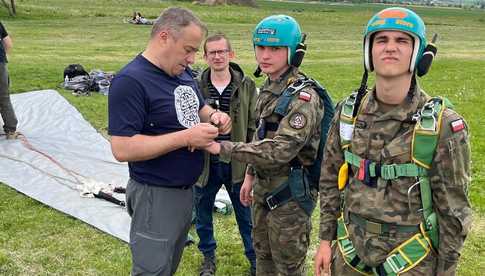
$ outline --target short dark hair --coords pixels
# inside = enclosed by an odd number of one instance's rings
[[[230,42],[226,35],[222,33],[217,33],[212,35],[211,35],[205,40],[203,46],[204,50],[204,54],[205,56],[207,54],[207,50],[206,46],[208,42],[218,41],[224,39],[226,42],[228,49],[228,50],[232,51],[232,47]]]
[[[173,31],[173,35],[177,38],[183,28],[188,26],[192,23],[198,26],[203,32],[205,37],[207,33],[207,28],[205,24],[194,14],[189,10],[184,8],[176,7],[172,7],[164,10],[154,23],[152,28],[151,35],[152,38],[156,36],[160,31],[164,30],[169,30]]]

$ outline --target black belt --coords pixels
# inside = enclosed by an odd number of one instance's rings
[[[191,189],[193,185],[186,185],[184,186],[162,186],[165,188],[175,189],[186,190]]]
[[[270,210],[271,210],[275,209],[291,200],[292,196],[291,191],[289,185],[286,185],[283,189],[273,194],[266,195],[264,198],[265,202],[265,207],[266,207]]]

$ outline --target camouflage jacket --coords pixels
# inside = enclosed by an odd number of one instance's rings
[[[433,207],[438,216],[440,233],[438,256],[438,272],[454,272],[465,239],[471,227],[471,209],[467,194],[470,181],[470,146],[468,138],[468,128],[454,132],[450,123],[463,119],[455,112],[447,108],[443,114],[439,141],[429,174],[433,196]],[[359,169],[352,168],[349,172],[349,180],[344,193],[344,214],[351,239],[360,258],[370,266],[375,266],[383,262],[390,251],[412,236],[410,233],[397,233],[387,236],[370,233],[349,222],[348,216],[350,212],[373,221],[403,225],[418,225],[423,218],[418,210],[421,206],[419,187],[411,189],[408,197],[408,189],[416,182],[415,178],[406,177],[390,180],[378,179],[376,189],[366,186],[356,178]],[[362,107],[355,124],[351,146],[351,151],[361,157],[382,164],[398,164],[411,162],[411,146],[413,130],[415,125],[411,118],[423,105],[429,97],[417,87],[411,97],[407,97],[404,103],[387,112],[382,112],[375,97],[375,92],[370,92],[368,96],[362,103]],[[322,166],[320,182],[320,240],[333,240],[336,236],[336,219],[340,214],[340,195],[337,185],[338,171],[344,160],[339,134],[339,118],[341,106],[339,106],[330,129],[325,150],[326,161]]]
[[[290,167],[289,162],[297,156],[302,165],[309,165],[314,162],[319,144],[320,124],[323,114],[323,103],[318,94],[312,87],[307,87],[299,91],[299,94],[294,96],[289,106],[287,115],[282,118],[276,131],[267,131],[264,139],[258,138],[258,132],[261,133],[264,124],[259,123],[251,143],[245,143],[221,142],[220,158],[227,161],[231,159],[249,163],[252,169],[259,178],[279,178],[279,181],[271,181],[269,187],[254,187],[255,191],[267,192],[272,191],[281,183],[283,178],[289,175]],[[261,119],[274,123],[278,122],[278,115],[273,113],[280,95],[300,74],[296,68],[276,81],[267,80],[261,88],[256,105],[256,117],[261,123]]]

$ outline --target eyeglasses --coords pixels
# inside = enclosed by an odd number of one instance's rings
[[[215,57],[216,55],[216,54],[220,56],[222,56],[231,51],[228,49],[222,49],[224,50],[220,50],[208,51],[207,54],[208,56]]]

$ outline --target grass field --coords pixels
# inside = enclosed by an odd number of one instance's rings
[[[0,9],[0,17],[15,42],[9,65],[12,93],[55,88],[61,82],[64,66],[73,63],[80,63],[88,69],[98,68],[107,71],[116,71],[144,49],[151,27],[124,24],[123,20],[137,10],[147,17],[155,18],[164,7],[176,5],[189,7],[207,23],[211,32],[224,31],[232,41],[239,62],[248,75],[255,66],[250,38],[252,29],[259,20],[271,14],[282,13],[294,16],[308,35],[308,52],[302,69],[325,85],[335,99],[340,99],[359,85],[362,71],[361,52],[363,27],[372,14],[383,7],[378,5],[334,5],[315,3],[258,2],[260,8],[233,7],[229,6],[211,7],[193,5],[188,2],[173,2],[150,0],[17,0],[18,17],[9,18],[5,9]],[[128,275],[131,264],[129,249],[126,244],[83,223],[40,204],[0,183],[0,275]],[[472,232],[466,242],[459,268],[459,275],[483,275],[485,271],[485,163],[484,159],[485,143],[484,134],[485,116],[480,113],[485,103],[483,95],[485,88],[485,11],[413,7],[424,19],[428,27],[428,38],[435,32],[440,35],[438,57],[430,72],[421,82],[421,86],[432,95],[443,95],[451,99],[460,113],[466,118],[471,129],[473,180],[470,190],[470,196],[474,211],[474,224]],[[249,267],[242,253],[242,247],[234,218],[216,215],[215,225],[218,244],[218,275],[244,275]],[[90,123],[102,133],[106,133],[107,121],[107,98],[103,96],[75,97],[65,91],[60,93],[77,108]],[[186,250],[177,275],[198,275],[198,267],[202,258],[195,245]],[[313,241],[307,260],[309,268],[313,265],[312,258],[317,244],[318,210],[314,215]],[[203,66],[200,55],[197,65]]]

